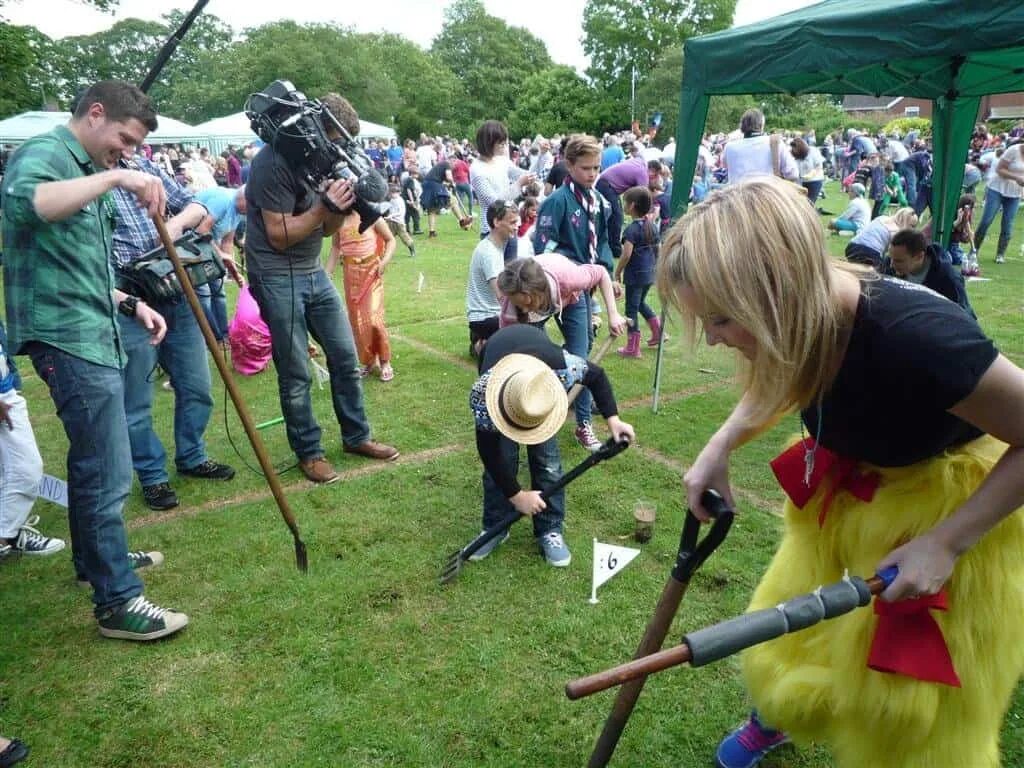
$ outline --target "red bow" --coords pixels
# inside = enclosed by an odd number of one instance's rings
[[[826,476],[831,476],[833,480],[826,493],[818,519],[819,527],[823,526],[828,511],[835,495],[840,490],[846,490],[862,501],[870,503],[880,482],[880,475],[876,472],[858,472],[856,460],[836,454],[820,445],[816,447],[813,438],[795,444],[771,461],[771,467],[781,487],[796,506],[802,509],[814,495]],[[814,457],[812,473],[805,483],[806,458],[809,452]]]
[[[906,675],[926,682],[937,682],[958,687],[960,683],[940,628],[928,610],[948,610],[947,596],[944,589],[937,595],[891,603],[875,599],[874,609],[879,618],[867,665],[877,671]],[[795,506],[802,509],[813,497],[826,477],[831,479],[818,517],[819,527],[823,526],[832,501],[838,491],[846,490],[864,503],[872,500],[881,480],[878,471],[859,472],[856,460],[834,453],[809,439],[797,443],[772,460],[771,467],[780,485]],[[813,452],[814,460],[811,474],[805,483],[806,459],[808,452]]]
[[[929,609],[948,610],[948,597],[944,588],[938,594],[891,603],[876,599],[874,603],[874,611],[879,618],[868,659],[869,668],[882,672],[900,674],[924,681],[940,683],[955,687],[961,686],[941,630]]]

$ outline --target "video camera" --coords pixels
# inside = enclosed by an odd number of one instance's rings
[[[284,158],[289,167],[298,172],[313,191],[319,191],[324,181],[336,179],[347,179],[353,182],[356,199],[354,208],[361,218],[360,232],[365,231],[382,215],[388,189],[387,183],[364,151],[350,134],[320,101],[308,99],[287,80],[276,80],[261,92],[251,94],[246,102],[245,111],[254,132]],[[325,195],[323,203],[335,213],[342,213]],[[341,138],[332,140],[328,137],[328,128],[335,129]]]

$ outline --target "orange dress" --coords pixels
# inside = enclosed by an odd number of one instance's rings
[[[385,243],[378,236],[372,226],[364,232],[359,234],[359,217],[348,218],[338,231],[342,258],[346,304],[358,356],[361,365],[368,366],[389,361],[391,357],[389,338],[384,318],[384,294],[382,278],[377,274]]]

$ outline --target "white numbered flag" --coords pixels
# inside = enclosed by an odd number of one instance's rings
[[[600,543],[596,538],[593,540],[594,546],[591,604],[599,602],[596,595],[597,588],[606,582],[622,570],[627,565],[640,554],[640,550],[626,547]]]
[[[43,474],[38,491],[38,496],[61,506],[67,509],[68,503],[68,487],[65,481],[47,474]]]

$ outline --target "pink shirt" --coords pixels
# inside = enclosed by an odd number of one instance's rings
[[[579,264],[558,253],[547,253],[532,256],[541,266],[548,278],[550,297],[553,307],[552,312],[547,314],[531,313],[530,322],[537,322],[561,311],[564,306],[576,302],[582,293],[598,285],[607,271],[603,266],[596,264]],[[504,326],[518,322],[517,311],[506,296],[502,296],[500,302],[501,306],[500,325]]]

